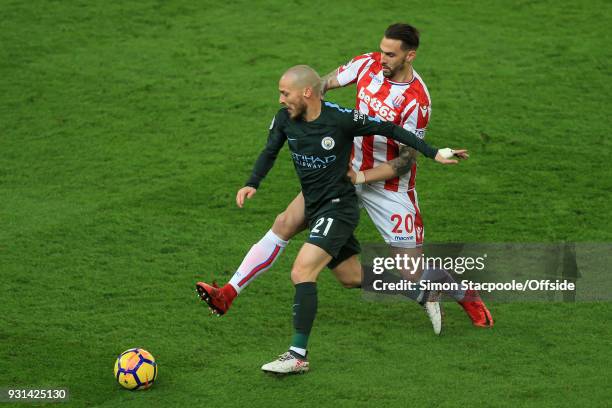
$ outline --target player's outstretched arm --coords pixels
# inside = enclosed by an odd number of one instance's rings
[[[458,162],[457,158],[467,159],[469,156],[467,150],[454,150],[449,148],[437,149],[430,146],[414,134],[399,126],[393,124],[393,127],[389,135],[384,135],[392,138],[397,141],[410,146],[421,152],[427,157],[431,158],[442,164],[457,164]]]
[[[468,159],[469,155],[468,150],[464,149],[458,149],[442,148],[444,149],[439,149],[437,154],[435,160],[443,164],[456,164],[459,162],[454,158],[463,159]]]
[[[417,150],[404,145],[403,145],[399,147],[399,152],[398,157],[387,162],[381,164],[371,169],[360,172],[364,174],[355,174],[355,184],[370,183],[387,180],[399,176],[401,176],[409,172],[416,161]]]
[[[347,175],[352,183],[356,185],[363,184],[371,183],[379,181],[383,181],[392,178],[396,176],[393,168],[387,163],[382,164],[374,168],[362,171],[354,172],[350,166]]]
[[[443,164],[456,164],[459,162],[452,157],[462,158],[468,158],[467,150],[454,150],[447,148],[439,150],[431,146],[411,132],[390,122],[386,122],[376,118],[372,118],[355,110],[352,113],[352,123],[351,130],[357,135],[377,134],[389,137],[405,145],[407,145],[417,150],[427,157]]]
[[[401,157],[401,147],[400,150],[400,157],[381,164],[371,169],[355,172],[349,167],[347,174],[353,184],[364,184],[387,180],[404,174],[411,169],[412,166],[415,161],[412,154],[409,154],[409,159]],[[455,156],[462,159],[467,159],[469,155],[466,150],[452,150]],[[458,160],[444,160],[443,164],[456,164]],[[406,146],[402,147],[416,153],[416,151]]]

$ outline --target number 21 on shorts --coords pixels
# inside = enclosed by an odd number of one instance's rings
[[[321,234],[325,237],[329,231],[334,220],[331,218],[320,217],[322,218],[317,219],[314,226],[311,231],[313,233],[319,234],[320,232],[319,228],[326,222],[325,228]]]

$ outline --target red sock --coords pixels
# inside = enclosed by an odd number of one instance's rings
[[[477,291],[470,289],[469,289],[465,291],[463,299],[459,301],[460,303],[465,302],[472,302],[481,301],[480,297]]]
[[[220,289],[224,296],[226,300],[230,303],[232,302],[237,295],[237,293],[233,286],[231,284],[227,283]]]

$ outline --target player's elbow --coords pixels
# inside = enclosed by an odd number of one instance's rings
[[[401,176],[408,173],[411,170],[414,163],[412,162],[411,162],[399,167],[395,170],[396,176],[400,177]]]
[[[412,168],[416,161],[415,159],[404,157],[399,157],[393,161],[389,162],[396,176],[401,176],[409,172]]]
[[[403,145],[400,149],[399,156],[389,162],[394,170],[395,170],[396,176],[401,176],[409,172],[413,167],[416,162],[417,151],[413,149]]]

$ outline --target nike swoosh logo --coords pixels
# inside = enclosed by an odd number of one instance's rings
[[[316,236],[310,235],[309,238],[324,238],[321,236]]]
[[[287,138],[287,140],[291,141],[295,141],[298,139],[294,138],[293,139],[291,138]]]

